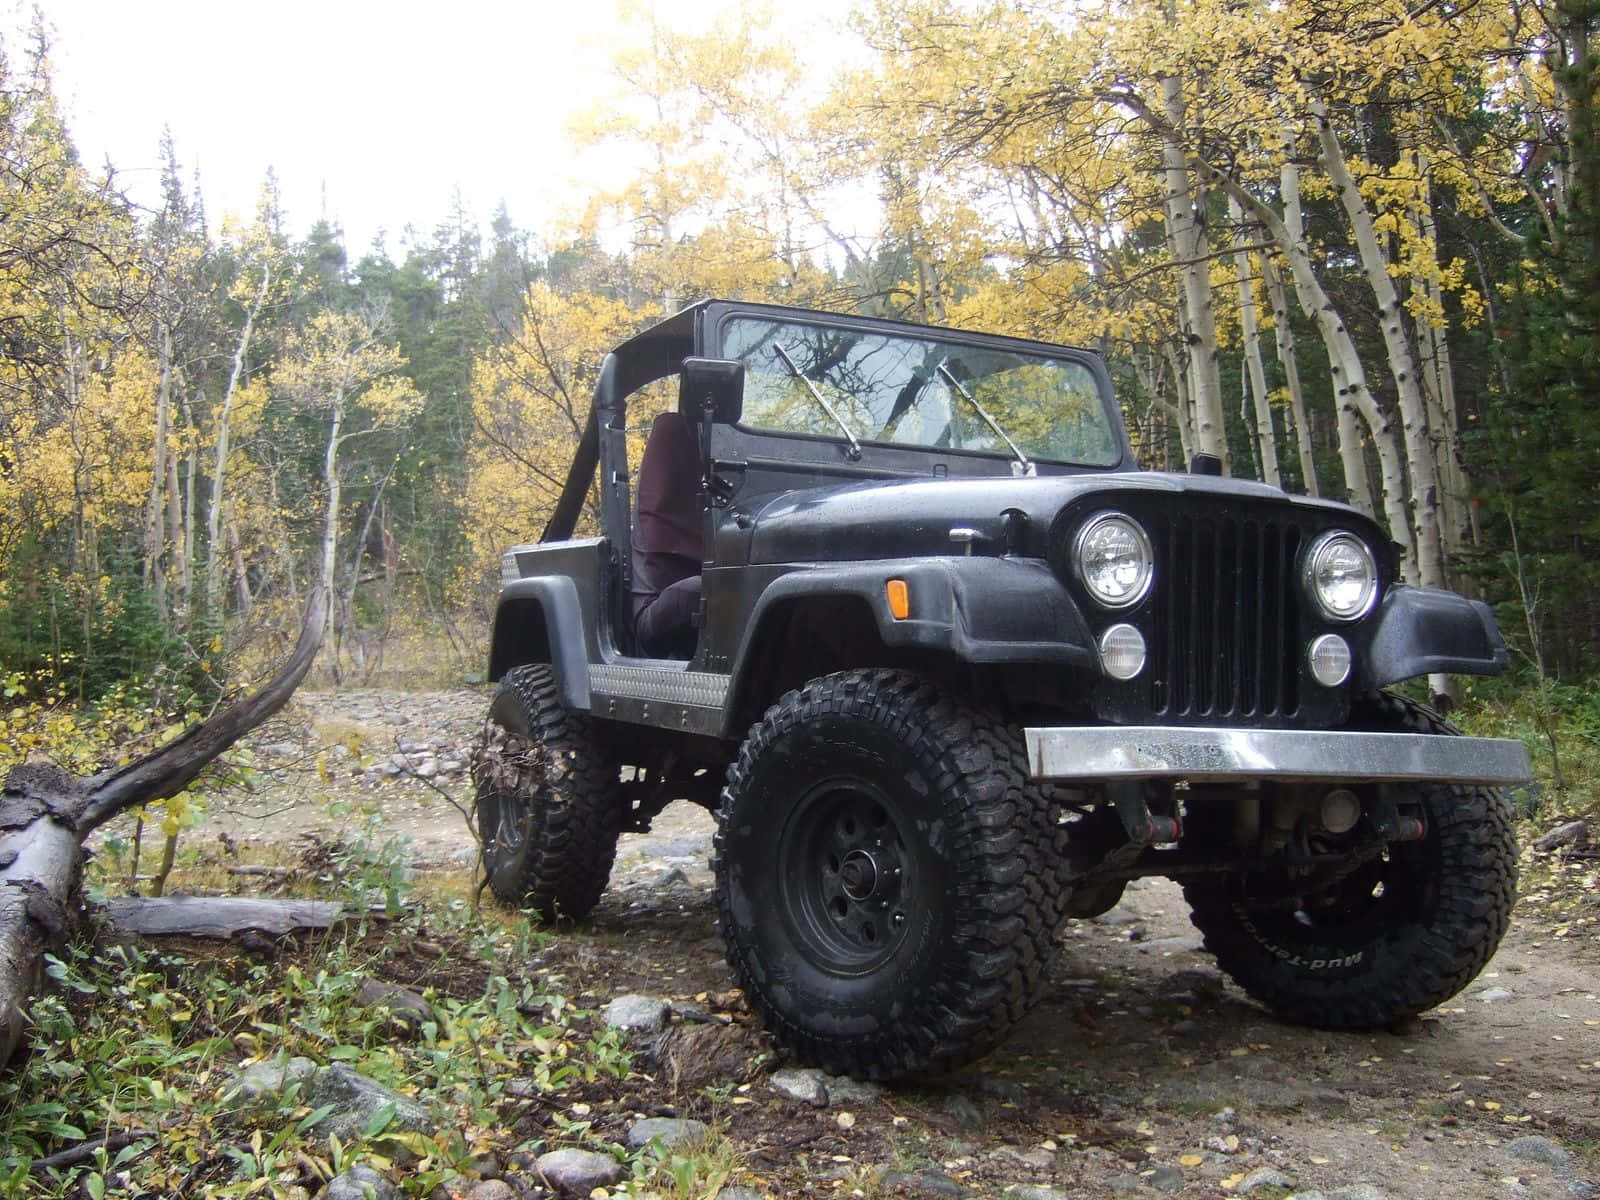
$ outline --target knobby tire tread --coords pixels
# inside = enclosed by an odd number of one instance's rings
[[[1512,805],[1504,792],[1493,788],[1438,784],[1422,787],[1430,838],[1436,840],[1437,895],[1430,912],[1404,929],[1406,953],[1383,955],[1374,970],[1348,981],[1320,980],[1311,972],[1280,960],[1242,925],[1235,899],[1226,884],[1201,881],[1184,886],[1193,921],[1220,967],[1251,995],[1287,1019],[1312,1026],[1336,1029],[1382,1029],[1440,1004],[1466,987],[1488,963],[1508,928],[1515,898],[1517,871]],[[1460,732],[1424,705],[1385,691],[1364,698],[1364,708],[1349,727],[1385,732],[1413,732],[1449,736]]]
[[[584,918],[596,906],[608,883],[624,816],[617,761],[599,747],[585,714],[571,712],[563,703],[550,666],[526,665],[507,672],[500,686],[510,693],[527,727],[521,731],[545,756],[543,794],[527,798],[527,852],[520,877],[510,889],[494,888],[500,900],[529,909],[546,923]]]
[[[727,773],[714,856],[720,917],[730,960],[750,1002],[780,1042],[802,1060],[834,1073],[867,1078],[898,1078],[943,1073],[990,1051],[1035,1003],[1051,959],[1064,902],[1053,865],[1059,841],[1055,807],[1039,788],[1029,786],[1025,751],[1019,735],[996,715],[960,702],[927,679],[898,669],[851,670],[816,679],[780,698],[750,732]],[[788,1017],[757,985],[731,908],[726,831],[757,762],[787,730],[828,714],[860,717],[896,734],[922,761],[937,795],[962,787],[970,794],[955,867],[962,894],[944,900],[960,906],[953,923],[956,944],[943,957],[926,1001],[898,1021],[892,1034],[857,1037],[816,1036]]]

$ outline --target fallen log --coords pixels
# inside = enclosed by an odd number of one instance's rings
[[[42,962],[45,951],[63,942],[72,919],[82,864],[81,845],[73,823],[73,813],[80,800],[77,780],[57,767],[27,763],[11,770],[0,798],[0,944],[0,1066],[10,1059],[20,1041],[24,1024],[22,1006],[42,981]]]
[[[1539,853],[1550,853],[1568,846],[1582,847],[1588,844],[1588,823],[1583,818],[1564,824],[1537,839],[1533,844],[1533,849]]]
[[[10,1059],[24,1033],[24,1005],[40,983],[44,951],[62,945],[76,912],[83,860],[82,841],[94,830],[128,809],[176,795],[191,783],[207,764],[283,707],[310,668],[323,638],[329,603],[328,589],[319,586],[310,597],[295,647],[289,657],[266,684],[154,752],[126,766],[88,778],[75,777],[49,764],[23,764],[10,771],[0,794],[0,1066]]]
[[[359,915],[338,902],[240,897],[173,897],[122,898],[110,900],[100,907],[114,932],[125,935],[153,937],[178,936],[228,940],[249,932],[278,936],[301,930],[324,930]]]

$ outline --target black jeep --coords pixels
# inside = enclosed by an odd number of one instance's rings
[[[715,811],[717,897],[730,961],[749,1001],[794,1055],[834,1072],[889,1078],[950,1067],[990,1050],[1039,996],[1060,921],[1105,912],[1135,876],[1178,879],[1210,952],[1248,993],[1290,1019],[1335,1028],[1383,1027],[1453,996],[1484,966],[1508,925],[1516,874],[1510,805],[1497,789],[1529,774],[1520,743],[1462,737],[1425,707],[1381,689],[1427,672],[1498,673],[1507,650],[1484,604],[1400,583],[1389,540],[1359,511],[1216,475],[1214,460],[1181,475],[1138,469],[1101,359],[1089,352],[1029,341],[749,303],[708,300],[623,343],[604,360],[586,432],[543,540],[506,551],[489,670],[499,685],[474,773],[484,860],[494,894],[547,920],[583,917],[604,891],[620,831],[645,829],[667,803],[685,798]],[[629,396],[677,376],[678,407],[654,419],[630,495]],[[602,537],[572,538],[598,466]]]

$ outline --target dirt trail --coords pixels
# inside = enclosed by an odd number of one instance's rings
[[[1394,1034],[1346,1035],[1285,1026],[1243,997],[1204,954],[1175,885],[1144,880],[1104,917],[1067,924],[1046,999],[997,1053],[937,1088],[857,1091],[841,1086],[826,1107],[785,1100],[762,1074],[746,1086],[693,1091],[683,1077],[663,1100],[682,1112],[719,1118],[775,1194],[830,1194],[999,1195],[1006,1187],[1031,1186],[1073,1196],[1143,1195],[1379,1198],[1600,1197],[1600,947],[1561,937],[1521,908],[1497,957],[1463,995]],[[487,699],[481,692],[305,694],[252,744],[263,771],[258,790],[216,807],[213,826],[240,841],[358,828],[362,807],[377,812],[382,833],[410,838],[419,863],[466,870],[472,853],[462,816],[445,797],[467,804],[465,775],[435,775],[433,784],[361,768],[358,752],[381,764],[407,744],[443,763],[474,735]],[[597,1003],[636,990],[687,1002],[729,988],[710,896],[711,819],[681,804],[667,811],[649,835],[625,835],[611,888],[592,921],[543,952],[538,969],[569,976]],[[350,756],[329,751],[342,738]]]

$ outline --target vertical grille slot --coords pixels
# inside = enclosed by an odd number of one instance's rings
[[[1297,648],[1299,643],[1293,573],[1302,534],[1296,525],[1270,517],[1200,513],[1174,515],[1155,539],[1161,547],[1156,585],[1153,671],[1149,702],[1154,715],[1176,720],[1266,720],[1292,717],[1299,709]]]

